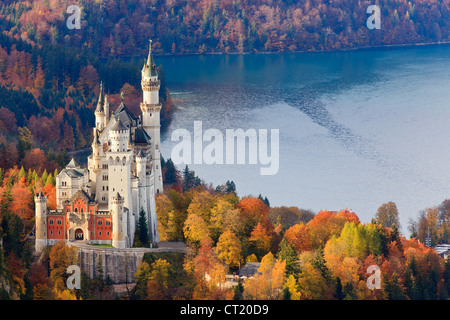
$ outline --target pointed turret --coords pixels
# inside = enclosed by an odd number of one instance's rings
[[[67,164],[66,168],[77,168],[78,166],[73,157],[70,162]]]
[[[100,90],[99,97],[97,105],[95,112],[104,112],[104,99],[105,99],[103,87],[102,81],[100,84]]]
[[[102,131],[105,126],[105,120],[104,103],[105,99],[104,98],[104,94],[103,85],[101,81],[100,86],[100,90],[99,97],[97,105],[95,112],[96,126],[97,130]]]
[[[153,77],[157,77],[158,75],[155,62],[154,61],[152,53],[152,40],[148,40],[150,41],[148,58],[147,58],[146,62],[143,67],[142,72],[143,77],[147,77],[148,78]]]

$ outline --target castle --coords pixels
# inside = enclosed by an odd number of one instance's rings
[[[161,105],[159,101],[160,82],[152,54],[150,41],[149,55],[142,69],[142,79],[143,101],[140,105],[142,115],[137,117],[125,106],[122,93],[120,106],[110,115],[108,98],[101,84],[98,101],[95,112],[95,127],[93,131],[92,153],[88,158],[87,168],[82,168],[73,160],[56,176],[57,210],[47,210],[47,197],[41,192],[35,195],[36,234],[35,247],[39,253],[44,247],[55,244],[59,241],[83,241],[90,244],[104,244],[119,248],[130,248],[133,243],[140,211],[145,211],[148,224],[149,235],[152,243],[159,243],[155,198],[155,194],[163,193],[163,186],[160,155],[160,117]]]

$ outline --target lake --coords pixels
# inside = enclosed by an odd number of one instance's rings
[[[202,55],[157,57],[156,62],[164,67],[167,84],[178,108],[174,113],[172,123],[162,135],[162,153],[165,158],[171,157],[172,149],[179,143],[171,140],[171,133],[177,129],[194,130],[194,121],[202,121],[203,131],[213,128],[225,133],[225,129],[279,129],[279,169],[276,175],[260,175],[260,164],[220,165],[189,164],[199,177],[215,186],[232,179],[236,184],[238,195],[268,196],[271,206],[294,206],[315,211],[350,209],[356,212],[362,222],[369,222],[381,204],[394,200],[399,210],[402,233],[409,236],[407,229],[408,219],[417,217],[419,211],[439,204],[450,196],[450,46],[427,46],[335,52],[246,55]]]

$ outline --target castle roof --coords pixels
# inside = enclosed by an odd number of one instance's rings
[[[147,77],[151,77],[158,76],[156,65],[153,58],[151,44],[152,41],[150,39],[149,54],[147,60],[143,67],[142,71],[144,76]]]
[[[122,102],[114,113],[115,118],[120,118],[123,124],[127,126],[129,126],[131,123],[136,121],[137,119],[135,116],[123,102],[122,100]]]
[[[100,86],[100,90],[99,97],[97,105],[95,112],[104,112],[104,106],[103,108],[104,102],[104,94],[103,85],[101,82]]]
[[[111,128],[111,130],[115,131],[124,130],[128,130],[128,126],[127,128],[122,122],[120,118],[118,118],[115,123]]]
[[[71,160],[67,166],[62,170],[60,174],[64,173],[68,175],[71,178],[77,178],[81,177],[85,175],[85,169],[80,168],[73,158]]]
[[[73,157],[70,162],[68,162],[70,163],[66,165],[66,168],[77,168],[78,166]]]
[[[150,137],[145,130],[141,127],[137,127],[134,133],[134,137],[133,142],[139,144],[149,144],[151,139]]]
[[[70,178],[78,178],[84,176],[83,170],[78,168],[70,169],[66,168],[65,170],[64,168],[62,172],[66,173]]]

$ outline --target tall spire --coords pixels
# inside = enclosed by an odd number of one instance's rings
[[[104,99],[104,95],[103,84],[101,81],[100,86],[100,90],[99,97],[97,105],[96,112],[103,112]]]
[[[152,41],[150,38],[149,43],[149,52],[147,60],[144,66],[142,71],[144,76],[147,77],[153,77],[158,76],[158,74],[156,69],[156,65],[153,58],[152,51]]]
[[[147,65],[148,64],[150,63],[148,62],[152,60],[152,39],[149,39],[149,53],[147,61]]]

